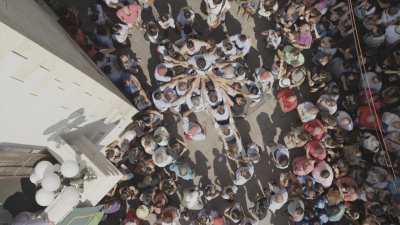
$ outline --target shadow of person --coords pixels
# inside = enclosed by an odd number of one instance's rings
[[[279,106],[276,106],[274,111],[271,115],[271,118],[273,122],[273,124],[277,125],[280,129],[280,135],[279,133],[278,143],[283,143],[283,137],[289,132],[292,127],[296,127],[300,125],[302,125],[301,124],[298,118],[297,111],[295,110],[292,111],[287,113],[284,113]]]
[[[160,60],[158,56],[157,47],[156,45],[152,44],[150,46],[150,51],[151,57],[149,57],[147,67],[149,73],[149,77],[151,82],[151,86],[156,87],[158,87],[158,83],[154,76],[154,72],[156,67],[160,62]]]
[[[272,224],[289,224],[288,217],[289,219],[289,215],[287,211],[287,202],[286,205],[282,206],[282,208],[276,211],[274,212],[276,213],[271,213],[270,222]]]
[[[254,33],[256,41],[256,45],[262,58],[264,65],[265,68],[271,68],[272,62],[273,64],[273,59],[275,54],[275,50],[270,48],[266,48],[266,43],[264,37],[260,33],[269,29],[273,29],[274,25],[271,21],[268,21],[264,18],[260,18],[256,16],[254,17],[254,25],[255,23],[254,29]]]
[[[199,150],[195,152],[195,162],[194,169],[196,173],[196,174],[201,176],[200,183],[205,184],[211,183],[210,182],[210,180],[208,176],[208,171],[210,168],[210,166],[208,164],[208,160],[204,154],[200,151]]]
[[[230,175],[230,172],[227,166],[227,161],[225,155],[219,152],[219,150],[215,148],[212,149],[213,153],[214,159],[213,163],[214,175],[215,178],[222,187],[227,185],[231,185],[232,183],[232,179]]]
[[[226,14],[225,23],[227,30],[226,32],[231,36],[231,35],[240,34],[242,33],[242,29],[241,24],[238,20],[234,18],[230,12],[227,12]]]
[[[35,185],[30,182],[28,178],[23,178],[20,180],[21,186],[21,188],[22,192],[16,192],[12,195],[8,197],[5,201],[3,205],[4,209],[8,210],[14,217],[19,213],[26,211],[31,212],[37,212],[44,209],[45,208],[40,206],[36,203],[35,199],[35,195],[36,189]]]
[[[238,130],[242,140],[243,146],[245,146],[251,142],[252,142],[250,135],[250,132],[251,128],[249,122],[245,119],[237,118],[239,119],[235,119],[235,124]]]
[[[186,0],[165,0],[161,1],[155,1],[155,6],[160,14],[167,13],[168,11],[168,4],[170,4],[173,18],[176,18],[181,8],[185,7],[188,5]]]
[[[256,68],[258,68],[260,66],[259,61],[259,54],[260,54],[258,50],[253,47],[251,47],[249,53],[245,56],[246,62],[250,70],[254,72]]]
[[[264,112],[261,112],[257,117],[256,119],[259,126],[260,131],[261,131],[263,143],[264,146],[271,145],[274,141],[274,137],[276,133],[276,127],[274,126],[273,125],[271,120],[270,119],[268,114]]]
[[[205,41],[209,40],[211,38],[209,34],[210,32],[209,27],[206,21],[200,14],[196,13],[195,15],[195,19],[193,25],[193,29],[198,33],[200,37],[199,38]]]

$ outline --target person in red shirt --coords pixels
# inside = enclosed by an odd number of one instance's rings
[[[319,141],[320,140],[313,140],[309,142],[305,145],[305,147],[307,155],[308,158],[313,159],[319,160],[323,160],[326,158],[327,154],[326,150],[325,149]]]
[[[133,25],[139,25],[139,24],[141,20],[141,8],[139,5],[135,4],[131,4],[127,6],[125,6],[123,7],[116,12],[117,16],[119,19],[130,27],[133,27]]]
[[[378,118],[376,118],[375,113],[370,109],[368,105],[366,106],[362,106],[358,108],[357,114],[357,118],[359,126],[362,129],[377,129],[378,127],[378,122],[379,124],[381,120],[378,114]]]
[[[305,130],[311,134],[314,138],[316,140],[320,140],[324,137],[326,133],[326,129],[325,127],[319,119],[315,119],[313,120],[303,124]]]
[[[282,111],[285,112],[289,112],[295,109],[297,109],[296,108],[298,104],[297,96],[294,94],[293,90],[286,88],[282,89],[280,89],[277,94],[278,101]]]

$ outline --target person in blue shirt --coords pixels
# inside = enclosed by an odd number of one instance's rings
[[[174,172],[176,176],[188,181],[193,180],[194,175],[194,171],[192,169],[188,164],[184,163],[180,163],[176,162],[176,163],[170,165],[168,169],[172,172]]]

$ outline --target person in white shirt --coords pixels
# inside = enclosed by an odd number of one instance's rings
[[[169,28],[174,29],[175,29],[175,20],[171,17],[168,15],[162,15],[158,21],[158,23],[163,30],[168,30]]]
[[[384,112],[382,116],[382,124],[383,130],[385,133],[394,132],[400,132],[400,116],[399,116],[394,113],[388,112]]]
[[[204,0],[206,4],[207,12],[208,16],[207,17],[207,21],[208,25],[212,28],[215,28],[225,21],[225,16],[227,12],[231,7],[230,2],[227,0]]]
[[[112,38],[118,42],[122,44],[126,44],[128,42],[126,42],[128,37],[129,31],[129,26],[125,24],[119,23],[113,27],[113,29],[114,31],[112,35]]]
[[[195,189],[187,189],[183,191],[183,197],[182,202],[181,202],[183,206],[190,210],[199,210],[203,209],[204,205],[203,201],[202,200],[203,192],[199,190]]]
[[[154,77],[157,81],[162,82],[170,82],[172,79],[173,74],[173,70],[171,69],[171,65],[164,63],[160,63],[162,64],[157,65],[154,72]]]
[[[332,184],[334,176],[333,170],[332,169],[330,165],[324,161],[320,161],[315,167],[313,171],[312,170],[312,175],[314,179],[315,182],[319,183],[325,188],[329,188]]]
[[[153,155],[152,153],[152,158],[155,165],[161,168],[165,167],[169,165],[174,161],[173,157],[169,155],[166,147],[157,147],[159,148],[155,149]]]
[[[339,96],[335,94],[323,94],[318,98],[317,103],[318,106],[321,111],[325,111],[332,115],[337,111],[337,102],[339,98]]]
[[[167,30],[170,28],[175,29],[175,21],[173,17],[172,16],[172,9],[170,4],[168,2],[168,14],[165,14],[160,16],[156,8],[154,6],[154,11],[156,12],[153,12],[155,19],[159,25],[163,30]]]
[[[103,1],[108,7],[112,8],[116,8],[122,5],[119,0],[103,0]]]
[[[394,23],[400,19],[400,12],[399,8],[395,7],[391,7],[387,9],[386,9],[383,11],[380,19],[378,22],[381,23],[386,26]]]
[[[188,60],[188,63],[193,66],[194,66],[197,71],[198,74],[200,75],[204,75],[213,68],[212,67],[215,63],[216,56],[211,54],[203,54],[199,55],[195,55]]]
[[[279,169],[285,169],[289,167],[289,156],[290,156],[288,148],[283,145],[279,144],[278,144],[273,147],[272,147],[271,151],[272,157],[275,163],[275,166]]]
[[[235,58],[234,56],[237,55],[237,51],[234,45],[229,39],[230,38],[227,38],[225,39],[216,45],[217,48],[221,48],[220,49],[224,55],[224,58],[227,60],[231,60]]]
[[[184,45],[180,48],[176,48],[178,47],[174,46],[175,51],[184,56],[193,56],[199,53],[201,49],[208,50],[211,46],[206,42],[195,39],[188,38],[187,40],[186,38]]]
[[[183,132],[185,136],[187,139],[196,141],[205,140],[206,136],[203,128],[197,122],[193,121],[192,122],[188,116],[188,112],[187,114],[186,112],[182,119],[182,124]]]
[[[386,40],[386,44],[390,46],[399,43],[400,39],[400,24],[399,22],[395,25],[390,25],[386,27],[385,36]]]
[[[202,95],[206,97],[205,98],[209,106],[213,109],[215,109],[218,105],[222,104],[224,100],[223,96],[219,90],[217,89],[208,91],[208,92],[205,89],[202,89],[203,93],[204,94]],[[207,93],[205,93],[203,92],[207,92]]]
[[[303,102],[297,106],[297,110],[301,121],[304,123],[308,122],[315,119],[316,118],[318,113],[319,113],[319,109],[311,102]]]
[[[285,205],[288,200],[288,193],[286,189],[285,188],[281,188],[275,185],[269,184],[269,188],[271,195],[269,208],[268,209],[273,213],[280,209]]]
[[[258,14],[259,15],[266,18],[267,20],[271,20],[270,19],[273,14],[273,13],[277,12],[279,8],[278,1],[274,0],[262,0],[259,7]]]
[[[152,99],[155,106],[160,112],[164,112],[168,110],[171,106],[171,103],[167,101],[163,94],[160,90],[156,90],[158,91],[154,91],[152,95]]]
[[[246,148],[243,155],[242,156],[242,160],[248,163],[252,163],[255,164],[259,162],[261,157],[260,152],[260,148],[257,144],[253,143],[249,143]]]
[[[251,43],[250,38],[243,34],[236,34],[238,35],[234,35],[229,38],[230,40],[234,45],[240,57],[246,56],[249,52],[251,48]]]
[[[206,108],[206,106],[202,97],[203,96],[194,93],[191,95],[186,97],[186,104],[190,110],[191,110],[194,112],[200,112],[205,110]]]
[[[179,28],[182,29],[185,27],[183,26],[189,25],[191,26],[194,22],[195,16],[195,12],[189,7],[183,7],[179,12],[179,13],[176,20]]]
[[[255,77],[255,81],[260,85],[264,93],[272,93],[274,81],[274,78],[271,72],[261,67],[257,68],[256,68],[254,76]]]
[[[246,183],[251,179],[254,173],[254,168],[253,164],[248,164],[248,165],[240,167],[236,170],[235,174],[235,178],[233,181],[234,184],[238,186],[244,185]]]
[[[215,120],[218,125],[226,125],[230,123],[231,114],[229,109],[227,105],[225,104],[221,104],[215,109],[211,110],[211,114],[212,114]]]
[[[338,126],[345,130],[349,131],[353,130],[354,126],[351,116],[346,112],[344,111],[338,111],[337,116],[337,122]]]

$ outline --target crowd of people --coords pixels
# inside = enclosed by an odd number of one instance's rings
[[[60,12],[60,23],[97,66],[126,96],[140,112],[134,116],[132,124],[118,141],[109,145],[105,156],[120,169],[125,178],[103,199],[104,223],[113,221],[126,225],[141,225],[147,221],[163,225],[186,223],[196,225],[217,225],[230,224],[253,225],[267,217],[268,213],[286,212],[291,223],[302,225],[342,224],[387,225],[400,223],[399,163],[400,141],[400,48],[400,4],[394,0],[292,0],[288,1],[268,0],[205,0],[195,2],[204,6],[208,31],[222,27],[226,31],[225,21],[227,13],[256,18],[271,26],[256,35],[262,37],[263,47],[260,52],[269,51],[274,60],[271,65],[264,64],[261,56],[258,68],[249,68],[248,56],[253,44],[251,38],[243,34],[226,35],[218,42],[195,26],[200,15],[189,6],[164,9],[157,8],[157,0],[102,0],[89,8],[88,13],[93,29],[83,29],[79,11],[70,8]],[[251,108],[261,104],[266,96],[275,96],[282,113],[297,111],[300,123],[285,134],[282,142],[269,147],[259,146],[251,141],[244,144],[234,120],[245,119]],[[206,127],[197,120],[198,113],[207,113],[223,143],[223,151],[227,160],[236,165],[230,186],[216,182],[193,182],[198,175],[188,159],[187,141],[201,141],[207,138]],[[270,181],[260,192],[252,206],[246,209],[237,196],[240,189],[255,176],[255,166],[266,151],[279,173],[279,179]],[[130,47],[142,43],[131,43],[130,36],[142,34],[157,51],[159,62],[149,75],[154,82],[149,89],[139,59]],[[182,138],[169,129],[164,118],[168,113],[183,130]],[[216,201],[225,201],[229,206],[223,209],[218,208]],[[142,14],[151,14],[150,20]]]

